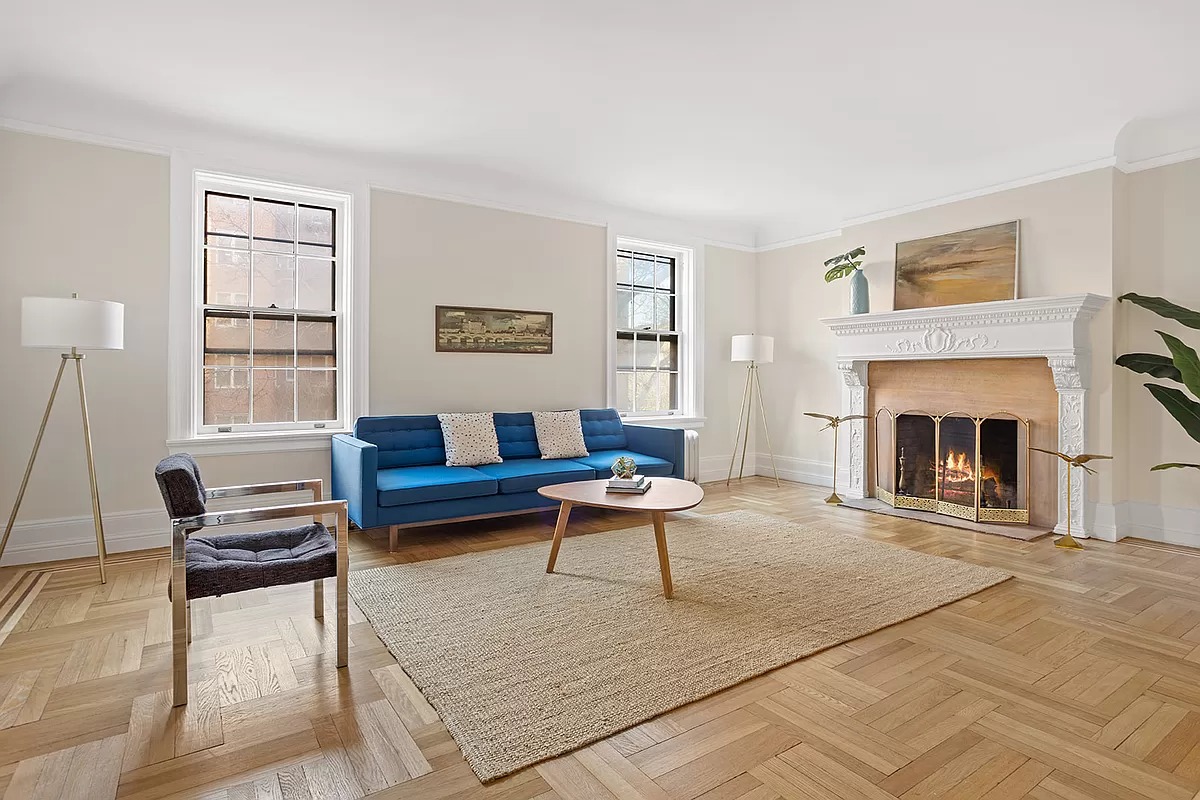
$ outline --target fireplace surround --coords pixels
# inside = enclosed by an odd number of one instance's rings
[[[836,336],[836,364],[845,384],[841,415],[867,414],[868,366],[872,361],[896,361],[978,359],[1046,359],[1057,396],[1057,449],[1066,452],[1083,452],[1087,450],[1089,369],[1089,323],[1110,298],[1092,294],[1078,294],[836,317],[822,320]],[[866,420],[848,422],[850,445],[848,487],[838,487],[848,498],[865,498],[873,481],[869,472],[870,440]],[[1073,531],[1086,531],[1087,482],[1071,482],[1071,501],[1068,505],[1066,471],[1060,464],[1057,473],[1057,531],[1065,533],[1067,508],[1071,507]]]

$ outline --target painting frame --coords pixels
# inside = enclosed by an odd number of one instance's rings
[[[1012,300],[1019,298],[1021,223],[1020,218],[896,243],[893,284],[893,310],[911,310]],[[973,239],[974,249],[957,246],[955,251],[969,257],[974,253],[978,259],[988,246],[989,236],[1011,237],[1004,244],[1005,248],[1011,248],[1011,266],[1006,256],[1002,262],[992,258],[974,268],[974,274],[966,277],[973,280],[958,291],[965,297],[946,296],[943,300],[938,298],[936,286],[919,287],[921,281],[913,280],[913,274],[922,268],[930,270],[929,261],[939,253],[939,249],[953,245],[955,240]],[[993,288],[1000,271],[1004,272],[1001,290],[989,292],[982,287]],[[943,271],[963,268],[957,264],[949,264]],[[904,282],[918,286],[913,289],[901,289]],[[938,278],[932,274],[924,280],[927,285]],[[1011,292],[1006,288],[1011,270]],[[911,253],[904,253],[905,247],[916,251]],[[1012,228],[1011,235],[1002,229]],[[920,299],[913,302],[911,294]]]
[[[471,353],[525,355],[553,355],[553,312],[500,308],[437,304],[434,310],[434,331],[435,353]],[[498,324],[503,317],[531,318],[544,318],[545,331],[531,338],[523,338],[517,333],[510,333],[506,340],[502,331],[497,331],[493,322]],[[483,330],[472,334],[463,334],[460,329],[458,344],[453,344],[454,336],[444,324],[448,316],[457,314],[473,318],[471,323],[483,326]],[[475,337],[468,346],[463,346],[463,335]],[[528,318],[523,323],[530,324]]]

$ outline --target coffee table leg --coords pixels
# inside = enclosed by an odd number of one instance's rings
[[[664,595],[665,599],[671,599],[673,595],[673,588],[665,532],[665,512],[652,512],[652,516]]]
[[[561,504],[546,570],[547,574],[553,572],[559,550],[566,528],[572,507],[571,503],[564,500]]]

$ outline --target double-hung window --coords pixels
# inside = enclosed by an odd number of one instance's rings
[[[617,239],[615,255],[615,368],[613,376],[612,399],[618,411],[626,417],[681,415],[687,413],[691,401],[689,344],[691,250],[633,240]]]
[[[196,298],[196,432],[204,434],[343,428],[346,417],[345,286],[349,199],[347,195],[197,173]]]

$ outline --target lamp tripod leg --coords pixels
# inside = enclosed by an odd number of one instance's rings
[[[3,536],[0,540],[0,559],[2,557],[22,502],[40,446],[65,368],[68,356],[64,355],[57,372],[31,453],[15,502],[4,531]]]
[[[742,434],[742,421],[746,411],[751,384],[751,374],[748,367],[747,375],[747,379],[743,394],[741,406],[739,410],[737,420],[738,420],[727,479],[727,487],[731,482],[734,465],[736,461],[738,445]],[[746,434],[748,438],[749,433],[747,430]]]
[[[754,377],[756,374],[756,364],[752,361],[748,369],[747,381],[748,399],[745,409],[745,427],[741,458],[741,462],[739,468],[739,480],[743,480],[745,463],[748,447],[748,442],[751,431],[751,424],[752,412],[754,401]]]
[[[100,580],[102,584],[106,583],[105,561],[106,553],[96,471],[94,461],[82,363],[82,356],[72,353],[75,359],[82,419],[86,459],[88,468],[93,518],[96,536]]]
[[[765,442],[767,446],[771,461],[772,469],[777,487],[779,487],[780,483],[772,447],[769,434],[769,429],[765,409],[759,376],[755,368],[754,375],[754,379],[758,400],[758,404],[763,425]]]

